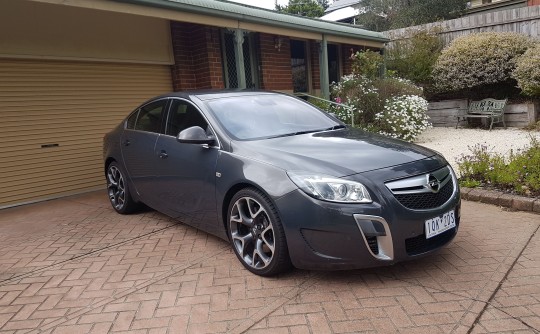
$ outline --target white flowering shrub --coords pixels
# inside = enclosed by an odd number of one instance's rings
[[[540,43],[536,43],[533,47],[529,48],[524,54],[517,59],[516,64],[516,68],[512,76],[517,80],[518,87],[522,89],[523,93],[527,95],[540,97]]]
[[[331,106],[330,111],[346,123],[350,124],[354,116],[354,125],[369,131],[376,132],[396,138],[412,141],[429,126],[427,115],[427,101],[421,97],[422,90],[407,80],[398,78],[370,79],[364,76],[355,74],[342,77],[340,82],[333,85],[332,93],[335,102],[345,105],[346,107]]]
[[[346,107],[333,107],[331,111],[343,121],[350,124],[353,118],[355,125],[369,131],[376,132],[396,138],[412,141],[429,125],[427,118],[427,101],[421,97],[423,92],[421,88],[415,85],[411,81],[395,77],[379,78],[376,74],[381,56],[368,50],[365,54],[361,52],[351,56],[353,63],[353,73],[342,77],[340,82],[332,84],[332,94],[334,101]],[[371,70],[366,72],[366,68]]]
[[[413,141],[420,134],[431,125],[427,116],[428,104],[427,100],[417,95],[405,95],[390,98],[386,102],[383,110],[375,115],[376,123],[379,133],[388,136],[409,141]]]
[[[442,92],[449,92],[484,85],[500,83],[510,79],[512,73],[516,67],[517,58],[523,54],[533,43],[529,37],[517,33],[497,32],[485,32],[460,37],[451,42],[442,52],[434,66],[432,75],[437,89]]]

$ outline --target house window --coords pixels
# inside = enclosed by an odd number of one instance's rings
[[[330,85],[334,82],[339,82],[340,80],[340,71],[339,54],[339,50],[338,45],[332,44],[328,44],[327,48],[328,52],[328,59],[329,81]]]
[[[291,56],[291,64],[293,83],[293,88],[294,92],[309,92],[308,65],[308,59],[306,49],[306,42],[298,40],[290,40]]]
[[[235,35],[234,31],[226,30],[222,30],[222,37],[223,67],[225,86],[227,88],[239,88],[239,75],[241,75],[237,68],[235,44]],[[258,82],[256,54],[255,39],[253,33],[244,33],[244,39],[242,44],[242,48],[244,61],[244,69],[246,88],[258,88],[259,86]]]

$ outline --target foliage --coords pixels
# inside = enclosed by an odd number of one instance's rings
[[[426,113],[427,109],[427,101],[421,97],[423,90],[407,80],[395,77],[382,78],[376,75],[379,71],[379,65],[382,58],[375,52],[367,51],[353,55],[353,73],[342,77],[340,81],[332,86],[332,94],[336,102],[344,104],[350,108],[333,108],[332,112],[345,122],[350,123],[352,115],[355,125],[367,130],[406,140],[412,141],[422,131],[428,126]]]
[[[362,75],[370,79],[374,79],[379,77],[384,64],[384,57],[380,53],[369,50],[365,50],[367,51],[357,52],[350,56],[352,60],[352,72]]]
[[[328,6],[328,0],[290,0],[286,6],[282,6],[276,3],[276,11],[302,16],[313,17],[317,18],[324,15],[324,11]]]
[[[533,131],[540,131],[540,121],[535,122],[534,124],[534,122],[530,124],[526,127],[525,128],[526,130]]]
[[[515,33],[486,32],[468,35],[456,39],[443,50],[436,63],[433,70],[433,76],[437,89],[441,91],[453,91],[485,85],[501,83],[509,80],[516,65],[517,58],[524,53],[532,44],[531,39],[526,36]]]
[[[512,191],[519,194],[530,196],[540,196],[540,141],[531,135],[531,142],[529,148],[516,152],[511,152],[508,160],[498,154],[491,153],[488,146],[478,144],[473,147],[469,147],[471,153],[467,155],[463,154],[458,161],[458,167],[461,177],[460,184],[471,187],[485,185],[508,191]]]
[[[525,95],[540,97],[540,42],[537,42],[534,46],[530,48],[521,56],[516,61],[516,67],[513,76],[517,81],[518,85],[522,90]]]
[[[392,47],[387,49],[387,69],[395,71],[398,76],[405,78],[424,87],[429,87],[432,83],[432,70],[443,48],[443,43],[436,31],[424,31],[415,32],[408,40],[399,40],[392,43]]]
[[[413,1],[407,0],[363,0],[362,5],[364,9],[363,13],[359,15],[357,22],[368,30],[383,31],[427,23],[442,20],[456,18],[466,9],[467,0],[447,0],[443,1],[437,0],[417,0]]]
[[[376,125],[379,129],[378,132],[384,135],[409,141],[412,141],[427,128],[431,126],[427,115],[428,103],[424,98],[416,95],[405,95],[393,97],[387,100],[383,111],[375,114]]]

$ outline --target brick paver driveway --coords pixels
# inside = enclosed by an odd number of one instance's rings
[[[151,211],[129,216],[120,216],[111,210],[104,192],[99,192],[0,211],[0,333],[108,333],[200,333],[204,332],[259,333],[339,333],[346,332],[463,333],[508,332],[539,333],[540,326],[540,215],[504,211],[494,206],[464,202],[461,228],[456,240],[439,254],[421,260],[384,268],[339,272],[315,272],[296,270],[289,274],[271,279],[257,277],[245,271],[225,242]]]

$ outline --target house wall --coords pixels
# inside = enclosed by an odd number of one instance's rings
[[[173,63],[169,24],[168,20],[117,13],[24,1],[2,1],[0,12],[0,57],[5,58],[45,59],[87,61],[161,64],[165,65]]]
[[[289,37],[263,33],[259,33],[259,39],[260,53],[261,75],[260,81],[262,89],[285,91],[293,92],[293,85],[291,65],[291,58],[290,41]],[[275,46],[278,41],[279,47]]]
[[[199,89],[219,89],[224,88],[222,64],[222,57],[220,45],[220,34],[219,29],[212,27],[188,23],[171,22],[171,34],[175,64],[171,68],[173,83],[173,89],[176,91]]]

